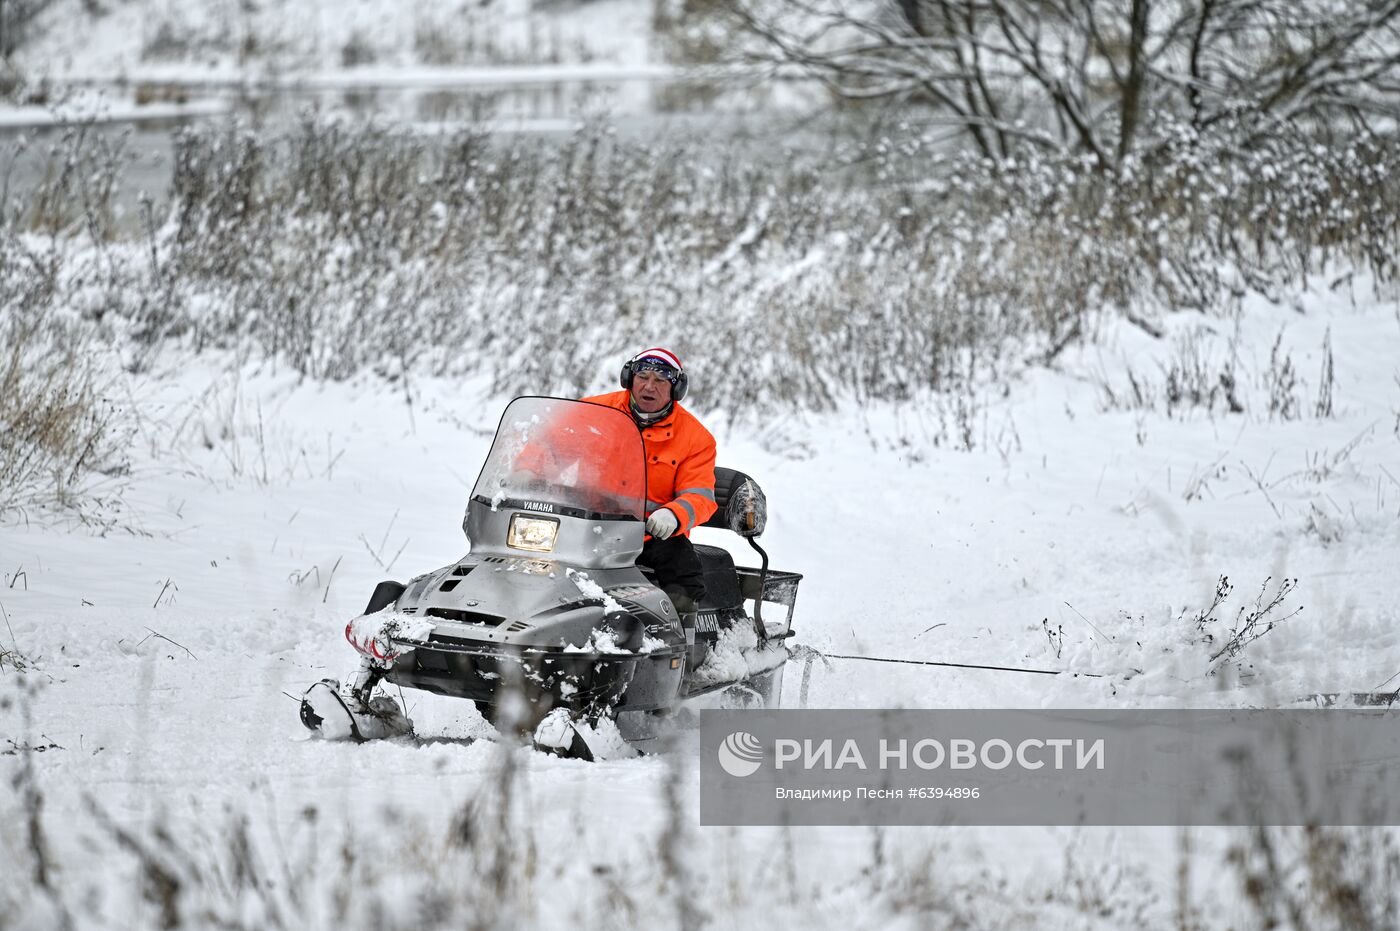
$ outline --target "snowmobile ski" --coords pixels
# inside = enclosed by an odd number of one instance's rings
[[[334,679],[324,679],[310,686],[302,697],[300,715],[302,723],[319,737],[329,740],[352,740],[358,742],[413,735],[412,724],[393,699],[386,696],[376,696],[370,699],[363,710],[352,709],[351,705],[341,693],[340,684]]]

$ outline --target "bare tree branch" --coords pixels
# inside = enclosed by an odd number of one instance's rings
[[[1089,154],[1105,169],[1161,144],[1164,132],[1185,123],[1198,133],[1289,131],[1330,131],[1393,115],[1400,107],[1400,0],[1364,0],[1345,6],[1326,0],[976,0],[738,0],[739,42],[745,58],[793,68],[847,100],[892,100],[933,120],[961,125],[968,139],[984,156],[1008,158],[1027,145]]]

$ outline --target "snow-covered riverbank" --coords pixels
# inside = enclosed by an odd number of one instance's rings
[[[680,831],[691,866],[689,893],[720,924],[773,916],[817,927],[883,927],[967,907],[986,925],[1121,927],[1140,912],[1155,926],[1171,917],[1181,838],[1162,830],[722,830],[697,827],[692,741],[665,757],[588,766],[500,746],[474,711],[419,693],[407,702],[427,743],[344,746],[306,741],[291,695],[353,661],[342,631],[380,577],[405,577],[461,555],[460,512],[504,400],[469,382],[423,381],[411,397],[375,378],[329,385],[167,352],[133,388],[147,428],[134,440],[126,521],[103,534],[39,521],[0,528],[5,696],[0,817],[19,826],[34,800],[12,786],[37,786],[55,896],[82,926],[150,926],[164,906],[140,893],[143,858],[116,838],[128,830],[183,883],[175,908],[288,908],[288,923],[407,926],[423,919],[418,897],[485,852],[447,840],[464,805],[490,806],[506,754],[516,765],[510,894],[493,902],[547,928],[639,923],[677,879],[653,862],[669,831]],[[937,414],[918,404],[882,405],[772,423],[763,433],[720,432],[720,462],[753,473],[768,491],[772,518],[765,542],[777,565],[806,574],[796,613],[798,642],[833,652],[1056,668],[1104,675],[1096,679],[834,662],[813,667],[809,702],[816,707],[1273,707],[1312,691],[1375,689],[1400,671],[1400,605],[1392,589],[1400,538],[1400,321],[1393,302],[1315,285],[1296,310],[1251,298],[1236,321],[1178,314],[1160,340],[1127,323],[1021,379],[970,423],[972,453],[925,443]],[[1241,666],[1212,675],[1189,627],[1225,574],[1236,587],[1223,618],[1288,577],[1299,581],[1278,616],[1304,608],[1247,649]],[[1233,358],[1242,413],[1164,405],[1172,370],[1194,359],[1204,373]],[[1246,906],[1222,860],[1229,832],[1195,832],[1191,896],[1212,905],[1222,926]],[[230,869],[229,826],[246,816],[260,870],[281,862],[302,884],[219,894],[218,869]],[[3,895],[39,924],[53,904],[38,887],[8,885]],[[15,875],[33,869],[26,831],[6,830],[0,856]],[[1131,408],[1128,372],[1158,409],[1105,409],[1109,391]],[[1330,415],[1318,417],[1325,346],[1335,360]],[[362,859],[354,868],[325,859],[353,838]],[[666,799],[673,770],[680,772],[679,816]],[[705,409],[705,371],[694,372],[694,403]],[[800,667],[792,666],[784,702],[795,704]],[[1278,391],[1292,395],[1295,416],[1283,420]],[[1285,358],[1297,380],[1279,385]]]

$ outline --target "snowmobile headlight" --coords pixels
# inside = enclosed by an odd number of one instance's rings
[[[512,516],[509,526],[507,545],[513,548],[536,552],[553,552],[559,529],[559,520],[555,518],[539,518],[517,513]]]

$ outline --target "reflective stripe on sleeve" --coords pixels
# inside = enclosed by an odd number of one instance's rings
[[[688,494],[694,494],[700,496],[715,504],[716,500],[713,490],[709,488],[687,488],[678,492],[678,496]]]
[[[676,504],[683,508],[689,516],[689,526],[694,526],[697,521],[697,516],[695,511],[690,503],[680,499],[678,499],[670,503]]]

